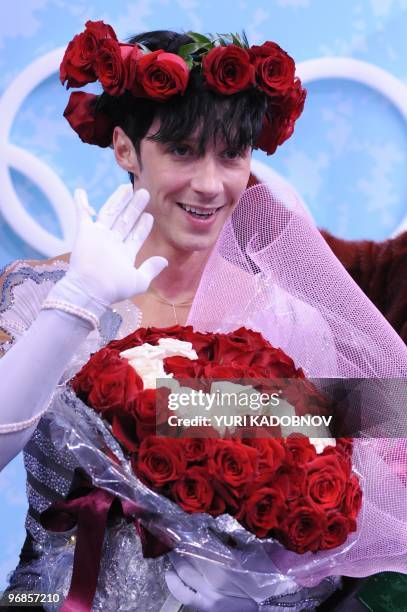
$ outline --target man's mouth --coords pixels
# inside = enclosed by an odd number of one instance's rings
[[[193,217],[203,219],[208,219],[217,213],[223,206],[216,208],[206,210],[198,208],[193,207],[183,203],[177,202],[177,205]]]

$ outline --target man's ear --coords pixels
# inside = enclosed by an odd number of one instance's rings
[[[121,127],[115,126],[113,133],[113,140],[112,140],[116,161],[125,170],[132,173],[137,177],[140,171],[140,163],[133,144],[131,140]]]

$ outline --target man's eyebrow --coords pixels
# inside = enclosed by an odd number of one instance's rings
[[[163,145],[172,145],[187,144],[197,146],[200,144],[200,138],[196,136],[190,136],[183,138],[177,139],[173,139],[165,142]],[[241,151],[246,150],[251,145],[235,145],[232,143],[228,144],[226,140],[222,140],[217,142],[217,146],[227,147]]]

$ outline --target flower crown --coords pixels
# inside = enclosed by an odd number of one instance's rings
[[[206,87],[222,95],[231,95],[250,88],[260,90],[267,95],[267,107],[260,136],[254,147],[263,150],[269,155],[275,152],[276,148],[292,135],[295,122],[302,113],[306,92],[295,72],[295,61],[275,42],[268,41],[259,46],[249,46],[246,37],[235,34],[219,35],[211,38],[192,32],[186,33],[194,42],[181,46],[176,54],[161,50],[151,51],[142,44],[120,43],[112,27],[102,21],[87,21],[83,32],[75,36],[69,43],[60,66],[60,79],[67,89],[71,87],[79,88],[98,80],[107,94],[116,98],[129,91],[134,98],[149,98],[163,103],[173,96],[185,94],[192,69],[200,69]],[[72,92],[64,116],[83,142],[104,147],[111,145],[114,124],[112,119],[99,103],[100,96],[83,92]]]

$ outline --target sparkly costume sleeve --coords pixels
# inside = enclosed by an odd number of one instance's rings
[[[90,332],[90,325],[79,317],[55,310],[45,311],[40,310],[42,302],[53,283],[65,273],[62,269],[49,271],[47,265],[41,271],[18,261],[6,275],[2,285],[2,328],[9,335],[8,349],[0,361],[0,388],[2,400],[0,419],[1,446],[0,451],[0,467],[6,465],[24,446],[33,432],[42,413],[46,410],[58,383],[75,350]]]
[[[27,492],[29,507],[25,523],[27,535],[18,566],[10,576],[8,591],[21,591],[51,592],[55,588],[64,598],[67,593],[71,577],[76,527],[67,533],[52,534],[43,529],[39,521],[41,512],[50,506],[53,502],[64,499],[75,486],[76,461],[67,449],[56,449],[50,439],[48,428],[51,422],[49,418],[40,420],[24,449],[24,462],[27,474]],[[163,559],[144,559],[141,550],[140,541],[134,526],[121,521],[106,531],[97,592],[93,606],[94,610],[136,609],[158,611],[168,598],[169,593],[164,581]],[[41,303],[54,283],[61,278],[67,268],[64,262],[50,263],[34,265],[19,261],[6,268],[1,278],[2,297],[1,310],[1,328],[10,338],[2,347],[5,354],[0,360],[0,364],[18,345],[38,314]],[[88,359],[90,354],[114,338],[123,337],[135,329],[138,318],[138,311],[130,301],[125,301],[107,310],[101,321],[102,337],[96,330],[91,331],[74,353],[61,378],[61,382],[68,380]],[[51,311],[41,311],[41,314],[51,314]],[[52,404],[48,414],[52,416]],[[170,610],[178,610],[178,605]]]

